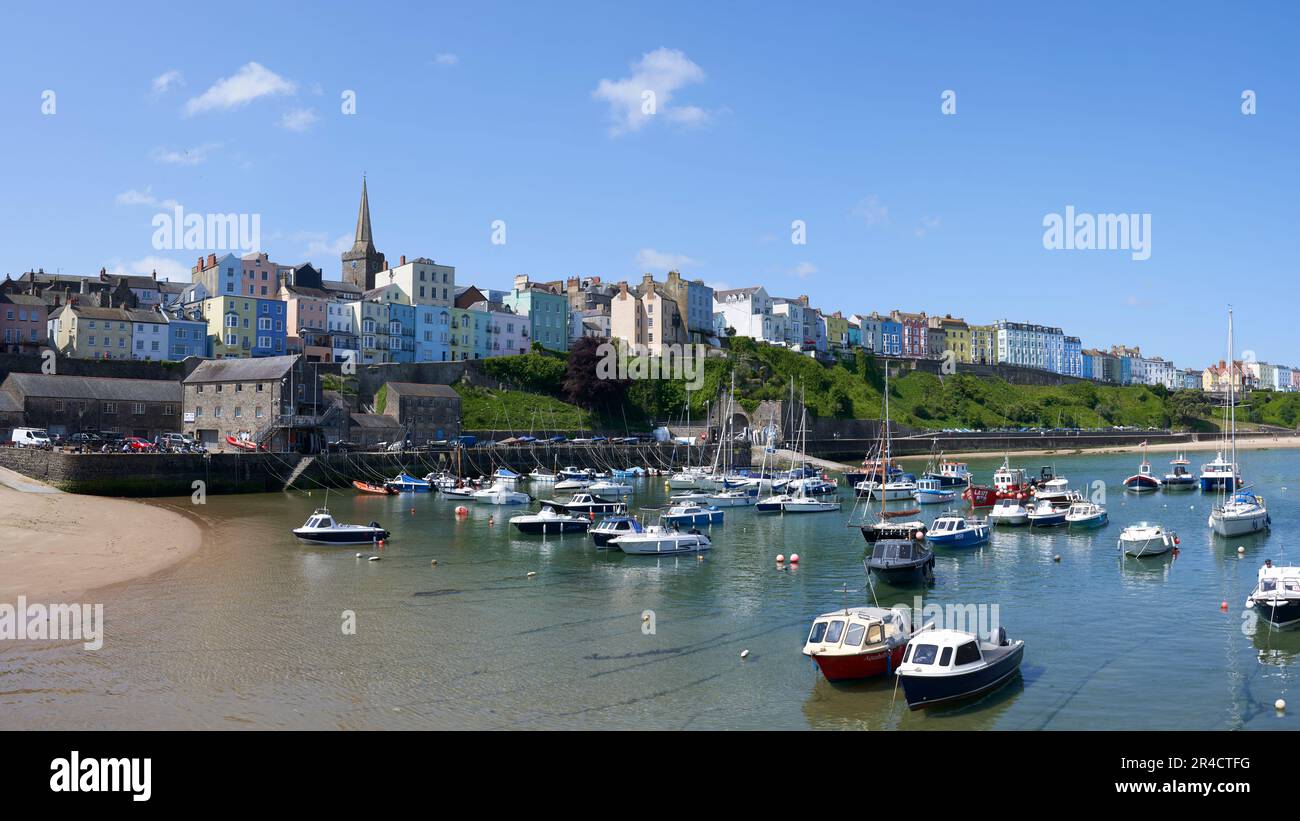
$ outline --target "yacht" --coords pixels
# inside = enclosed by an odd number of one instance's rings
[[[708,504],[717,507],[741,507],[754,505],[757,500],[756,495],[742,489],[717,491],[709,494],[704,498]]]
[[[1119,538],[1118,548],[1130,556],[1139,558],[1163,555],[1179,545],[1179,540],[1176,534],[1164,530],[1161,525],[1145,522],[1141,522],[1124,528]]]
[[[1244,491],[1236,491],[1226,501],[1215,505],[1210,515],[1208,523],[1216,534],[1226,537],[1231,537],[1260,532],[1270,528],[1271,520],[1264,499],[1256,494]]]
[[[886,674],[895,669],[901,660],[911,633],[910,617],[905,609],[892,610],[876,607],[846,607],[815,618],[803,650],[804,655],[811,657],[828,681],[856,680]]]
[[[292,530],[293,534],[300,540],[308,543],[330,545],[345,545],[372,544],[386,539],[391,535],[376,522],[372,522],[368,525],[343,524],[335,521],[326,507],[317,509],[301,527]]]
[[[552,508],[547,507],[535,514],[522,514],[512,517],[508,522],[525,534],[544,534],[578,532],[586,532],[591,523],[587,517],[558,511]]]
[[[986,543],[989,539],[989,526],[986,520],[963,516],[952,511],[935,519],[925,536],[926,540],[933,544],[951,547],[967,547]]]
[[[1254,609],[1259,616],[1273,625],[1281,627],[1289,626],[1300,622],[1300,567],[1292,566],[1274,566],[1271,560],[1266,560],[1264,566],[1258,571],[1258,584],[1246,600],[1246,607]]]
[[[1003,499],[998,501],[988,515],[989,522],[993,524],[1015,526],[1029,524],[1029,509],[1019,499]]]
[[[1108,516],[1106,509],[1102,506],[1093,502],[1080,500],[1073,503],[1069,508],[1065,517],[1066,524],[1071,527],[1097,527],[1107,524]]]
[[[607,545],[621,549],[625,554],[646,555],[664,555],[684,553],[696,553],[711,549],[712,545],[708,536],[697,532],[684,532],[657,524],[646,526],[640,533],[630,533],[610,539]]]
[[[971,480],[971,474],[966,463],[962,462],[941,461],[937,471],[928,471],[923,474],[923,479],[933,479],[938,480],[940,487],[949,488],[964,488]]]
[[[937,504],[950,503],[956,499],[957,491],[949,486],[944,486],[941,479],[928,475],[917,481],[915,497],[920,504]]]
[[[974,634],[949,629],[919,630],[911,639],[897,674],[908,706],[913,710],[968,698],[989,692],[1011,680],[1018,673],[1023,656],[1024,640],[1008,641],[1004,628],[998,627],[990,641],[984,641]]]

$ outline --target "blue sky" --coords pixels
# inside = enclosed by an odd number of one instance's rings
[[[196,252],[156,251],[150,220],[170,200],[190,211],[260,213],[263,247],[279,262],[313,261],[337,278],[339,245],[352,233],[362,172],[368,174],[376,243],[390,258],[426,256],[457,267],[459,281],[504,288],[516,272],[547,279],[577,274],[624,280],[674,265],[717,286],[763,284],[777,296],[806,294],[827,311],[922,310],[984,322],[1000,318],[1059,325],[1091,347],[1124,342],[1196,367],[1223,356],[1226,303],[1236,306],[1239,347],[1270,361],[1300,363],[1293,326],[1297,244],[1294,222],[1300,118],[1296,12],[1286,5],[1108,4],[1051,12],[1039,4],[768,4],[750,3],[364,4],[225,4],[213,8],[166,4],[3,7],[0,19],[10,36],[0,61],[1,271],[187,270]],[[1124,252],[1044,250],[1043,217],[1071,205],[1081,212],[1151,214],[1152,257],[1137,262]],[[640,118],[638,87],[659,91],[657,114]],[[1256,92],[1258,114],[1241,114],[1244,89]],[[956,91],[957,114],[941,113],[941,93]],[[805,246],[789,241],[796,218],[808,226]],[[339,111],[344,90],[356,91],[356,115]],[[491,243],[492,221],[506,221],[506,244]],[[54,115],[40,112],[45,89],[56,92]]]

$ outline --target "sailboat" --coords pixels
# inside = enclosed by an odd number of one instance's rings
[[[1232,475],[1231,480],[1220,484],[1220,501],[1214,506],[1207,524],[1220,536],[1231,537],[1268,530],[1271,522],[1264,499],[1257,494],[1241,489],[1237,466],[1235,414],[1235,393],[1231,370],[1228,377],[1229,434]],[[1233,367],[1233,319],[1230,307],[1228,329],[1229,369]]]
[[[917,486],[914,478],[901,472],[894,476],[890,473],[892,436],[889,415],[889,402],[888,365],[886,364],[884,377],[882,438],[880,446],[880,464],[884,466],[884,470],[868,476],[854,485],[857,495],[878,499],[882,501],[916,500]]]
[[[732,448],[734,437],[733,420],[734,398],[734,373],[733,371],[726,407],[726,413],[718,443],[718,450],[715,459],[715,476],[721,477],[719,485],[721,489],[706,496],[704,500],[707,504],[719,507],[732,507],[753,506],[756,501],[756,494],[742,487],[743,481],[729,476]]]
[[[839,501],[830,501],[817,498],[809,493],[809,487],[806,481],[795,482],[796,489],[793,494],[781,494],[761,500],[756,507],[761,512],[804,513],[829,512],[839,510],[840,506]],[[801,458],[798,470],[802,473],[807,467],[806,448],[806,408],[802,408],[802,414],[798,447]],[[792,474],[795,469],[792,456]]]

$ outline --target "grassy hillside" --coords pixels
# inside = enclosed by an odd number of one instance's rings
[[[546,395],[514,390],[498,391],[458,384],[453,386],[461,398],[462,429],[512,431],[516,434],[546,430],[578,431],[592,429],[592,415],[581,408]]]
[[[1218,428],[1214,406],[1198,391],[1168,391],[1162,387],[1133,386],[1121,387],[1082,383],[1058,386],[1025,386],[963,374],[941,377],[923,372],[911,372],[890,382],[890,417],[897,422],[925,429],[955,428],[1152,426],[1210,431]],[[790,381],[803,388],[810,412],[819,417],[877,419],[881,415],[884,381],[880,365],[867,355],[849,356],[830,367],[794,352],[734,337],[727,355],[706,361],[703,385],[689,394],[692,418],[701,419],[707,403],[724,391],[734,371],[739,401],[751,412],[761,400],[788,398]],[[604,429],[645,430],[653,422],[680,420],[686,411],[687,391],[683,381],[658,380],[634,381],[627,385],[619,407],[602,407],[598,414],[558,401],[566,375],[566,360],[558,354],[532,354],[488,360],[490,373],[554,400],[554,405],[520,397],[509,412],[516,427],[524,426],[545,407],[579,426],[593,421]],[[1300,395],[1257,393],[1248,408],[1238,412],[1239,421],[1295,427],[1300,421]],[[492,427],[494,409],[481,403],[475,427]],[[587,414],[585,422],[579,422],[578,412]]]

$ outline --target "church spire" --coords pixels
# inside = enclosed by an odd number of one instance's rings
[[[363,188],[357,222],[353,251],[368,251],[373,252],[374,248],[369,210],[367,184],[363,174]]]

